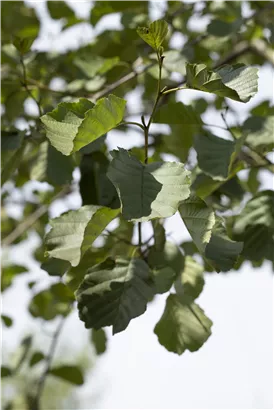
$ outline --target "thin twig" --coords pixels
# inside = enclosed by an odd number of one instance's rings
[[[49,352],[49,353],[46,359],[46,365],[44,370],[38,382],[36,393],[34,397],[33,398],[32,405],[32,409],[30,410],[39,410],[40,408],[40,403],[45,384],[46,378],[49,372],[52,362],[56,349],[59,338],[60,335],[62,330],[67,316],[63,316],[60,321],[55,331],[50,345]]]
[[[47,212],[49,207],[52,204],[43,204],[34,212],[26,219],[21,223],[6,237],[2,240],[2,246],[8,246],[10,245],[19,237],[26,231],[42,216]],[[70,187],[67,186],[63,189],[53,198],[51,203],[57,199],[70,192]]]
[[[23,55],[20,55],[20,62],[22,67],[23,73],[23,85],[26,91],[29,95],[31,99],[35,102],[38,108],[39,112],[39,116],[41,117],[43,113],[42,110],[40,103],[33,95],[29,88],[28,89],[28,85],[26,69],[23,57]]]

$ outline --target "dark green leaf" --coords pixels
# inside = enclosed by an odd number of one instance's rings
[[[11,327],[13,322],[13,321],[9,316],[5,315],[4,316],[2,313],[1,318],[4,323],[6,327]]]
[[[232,155],[235,149],[235,144],[233,141],[225,140],[221,138],[215,136],[209,133],[205,133],[202,135],[197,135],[195,138],[194,146],[197,153],[198,164],[200,169],[215,180],[224,180],[228,177],[231,160]]]
[[[2,365],[1,368],[1,378],[3,378],[8,377],[12,375],[12,371],[9,367],[5,366]]]
[[[167,297],[166,306],[163,315],[155,327],[154,332],[158,337],[159,343],[164,346],[167,350],[180,355],[186,350],[193,352],[198,350],[207,340],[211,334],[211,329],[212,323],[210,319],[206,317],[202,309],[190,299],[185,297],[172,294]]]
[[[79,316],[81,320],[85,322],[85,327],[99,329],[106,326],[113,325],[113,334],[123,331],[128,325],[131,319],[139,316],[145,312],[147,303],[154,295],[154,288],[150,278],[148,265],[142,259],[132,259],[129,261],[118,258],[115,263],[112,259],[107,259],[106,261],[90,269],[87,273],[84,279],[76,293],[76,297],[78,302]]]
[[[273,260],[274,232],[274,192],[270,190],[266,190],[258,193],[248,202],[240,214],[236,218],[233,230],[234,237],[238,240],[244,240],[244,248],[243,253],[248,259],[256,261],[266,258],[272,260]]]
[[[33,367],[34,366],[43,360],[44,360],[45,357],[43,353],[39,351],[35,352],[34,351],[33,355],[32,355],[29,363],[30,367]]]
[[[115,186],[119,195],[122,207],[122,213],[125,219],[133,221],[147,221],[152,219],[172,216],[177,211],[179,203],[189,196],[189,173],[181,163],[167,162],[164,163],[156,162],[146,165],[142,164],[138,159],[131,155],[125,150],[120,148],[119,151],[112,151],[113,160],[110,165],[109,170],[107,175]]]
[[[103,152],[95,152],[88,155],[83,155],[80,167],[81,174],[80,187],[80,192],[82,199],[82,205],[96,205],[107,206],[113,208],[119,208],[119,199],[115,187],[110,181],[106,174],[109,166],[109,161]]]
[[[82,385],[84,384],[84,380],[82,372],[80,368],[76,366],[71,366],[65,365],[63,366],[55,367],[50,369],[48,373],[49,374],[62,379],[63,380],[76,385]]]
[[[197,197],[193,196],[180,205],[179,210],[181,216],[194,242],[201,254],[205,256],[217,271],[227,271],[232,269],[238,257],[242,250],[243,246],[242,242],[234,242],[227,236],[226,231],[221,218],[216,216],[213,210],[207,207],[206,203]]]
[[[93,329],[91,331],[91,340],[95,348],[97,355],[101,355],[102,354],[106,351],[107,339],[105,331],[102,329],[97,329],[99,330]]]
[[[49,258],[44,262],[42,263],[41,268],[42,269],[46,271],[47,271],[50,276],[63,276],[63,275],[70,267],[70,266],[69,262],[62,260],[54,258]]]

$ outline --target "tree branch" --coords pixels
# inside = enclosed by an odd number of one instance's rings
[[[9,246],[19,237],[26,231],[43,215],[47,212],[49,207],[52,204],[43,204],[34,212],[26,219],[21,222],[13,231],[2,240],[2,246]],[[63,189],[53,198],[51,203],[55,200],[69,193],[71,190],[69,186],[67,186]]]
[[[49,372],[52,362],[56,349],[59,338],[60,335],[62,330],[67,316],[63,316],[60,321],[53,336],[51,344],[49,349],[49,353],[46,359],[46,365],[44,370],[38,382],[37,389],[36,393],[32,400],[32,405],[31,410],[39,410],[40,408],[40,403],[45,384],[46,378]]]

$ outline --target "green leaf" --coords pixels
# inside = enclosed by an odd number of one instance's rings
[[[78,132],[78,129],[85,118],[85,114],[91,110],[95,105],[87,99],[81,98],[78,102],[72,103],[60,103],[55,110],[51,111],[41,117],[41,120],[45,127],[46,131],[46,135],[52,145],[64,155],[69,155],[72,153],[74,146],[74,140]]]
[[[164,105],[158,109],[156,113],[154,118],[154,122],[173,125],[177,125],[181,124],[189,126],[193,126],[197,129],[203,124],[201,119],[192,106],[184,104],[181,102],[171,102],[165,105]]]
[[[69,312],[69,306],[74,300],[73,294],[68,287],[67,287],[62,283],[56,283],[51,286],[47,289],[40,292],[34,296],[29,305],[29,311],[33,317],[39,317],[45,320],[51,320],[60,315],[66,316]]]
[[[1,368],[1,378],[3,378],[7,377],[12,376],[12,371],[9,367],[5,366],[2,365]]]
[[[218,180],[220,181],[224,180],[228,177],[231,160],[232,155],[235,149],[235,142],[217,137],[209,133],[205,133],[202,135],[196,135],[194,142],[194,147],[197,152],[197,156],[199,168],[206,174],[213,178],[214,180]]]
[[[74,13],[72,9],[63,1],[47,1],[47,4],[50,15],[52,19],[72,18],[73,16],[74,18]]]
[[[156,291],[156,293],[161,294],[168,292],[170,289],[176,276],[176,272],[171,268],[168,266],[158,269],[153,269],[152,272],[152,278],[155,285]]]
[[[79,128],[74,141],[74,152],[78,150],[89,143],[95,140],[117,126],[121,122],[123,118],[125,109],[126,101],[114,95],[109,95],[107,98],[103,98],[97,101],[93,109],[88,112],[85,117]]]
[[[143,13],[147,14],[148,10],[148,1],[114,1],[95,1],[93,8],[91,10],[91,14],[90,21],[93,26],[104,16],[108,14],[120,12],[124,13],[124,12],[132,10],[136,15]]]
[[[274,233],[274,192],[270,190],[266,190],[258,193],[249,201],[247,203],[241,213],[235,218],[235,222],[233,228],[233,234],[236,239],[244,241],[244,247],[243,252],[244,256],[251,260],[257,261],[265,258],[268,259],[273,260]]]
[[[274,147],[274,139],[273,135],[274,127],[274,116],[262,117],[256,116],[252,116],[245,121],[243,125],[243,131],[247,134],[246,143],[248,144],[257,151],[264,153],[270,152]]]
[[[202,309],[189,298],[172,294],[167,297],[165,310],[160,320],[155,327],[154,332],[158,337],[159,343],[164,346],[167,350],[180,355],[186,350],[193,352],[198,350],[207,340],[211,334],[211,329],[212,323],[210,319],[206,317]]]
[[[165,39],[168,33],[168,24],[163,20],[158,20],[153,22],[148,26],[150,27],[138,27],[137,30],[138,35],[148,44],[155,50],[158,51],[160,47]]]
[[[239,19],[232,22],[228,22],[220,20],[212,20],[207,27],[207,32],[211,35],[218,37],[222,37],[231,35],[232,33],[236,33],[239,29],[242,23],[243,22]]]
[[[54,258],[49,258],[44,262],[42,263],[41,268],[42,269],[46,271],[47,271],[50,276],[63,276],[63,275],[70,267],[70,266],[69,262],[62,260]]]
[[[81,260],[79,264],[75,267],[71,267],[64,277],[65,283],[71,290],[76,291],[82,281],[83,280],[87,270],[93,266],[98,264],[102,262],[107,258],[108,254],[107,250],[104,249],[106,248],[100,249],[95,248],[91,248],[86,251]]]
[[[83,155],[80,167],[81,176],[80,185],[80,192],[82,199],[82,205],[96,205],[107,206],[113,208],[119,208],[119,199],[115,187],[110,181],[106,174],[109,166],[109,161],[104,153],[100,152],[95,152],[88,155]]]
[[[131,319],[139,316],[145,312],[147,303],[154,295],[154,288],[150,278],[148,265],[142,259],[132,259],[129,261],[117,258],[116,262],[109,258],[104,262],[90,269],[87,273],[84,279],[76,293],[76,298],[78,302],[79,316],[81,320],[85,322],[85,327],[99,329],[103,327],[113,325],[113,334],[123,331],[128,325]]]
[[[12,326],[13,322],[13,321],[9,316],[5,315],[2,314],[1,317],[2,321],[4,322],[5,326],[9,328],[10,327]]]
[[[20,53],[21,55],[25,54],[30,50],[33,43],[36,38],[37,37],[26,37],[22,38],[15,36],[13,43],[13,44]]]
[[[68,155],[79,150],[83,147],[94,141],[118,125],[122,121],[124,113],[126,101],[113,95],[109,95],[107,98],[103,98],[97,101],[95,105],[88,100],[82,98],[76,103],[60,103],[55,110],[41,117],[41,120],[45,126],[47,137],[53,146],[64,155]]]
[[[167,162],[163,163],[159,162],[155,162],[147,165],[142,164],[138,159],[131,155],[126,150],[120,149],[111,152],[113,159],[110,165],[107,175],[117,189],[121,203],[123,216],[126,220],[137,221],[146,221],[157,218],[165,218],[173,215],[177,210],[180,202],[189,197],[189,183],[190,185],[189,173],[181,163]]]
[[[30,176],[32,180],[46,181],[54,185],[62,185],[70,183],[72,179],[72,173],[74,168],[72,158],[63,155],[52,146],[48,141],[44,141],[39,148],[38,154],[32,166]]]
[[[162,268],[169,267],[176,273],[176,277],[180,273],[184,266],[184,257],[178,246],[176,244],[166,241],[163,250],[157,250],[154,245],[149,251],[148,258],[148,262],[149,266],[153,269],[159,270]]]
[[[162,151],[171,153],[177,157],[183,162],[187,160],[189,150],[192,146],[193,142],[193,137],[201,132],[202,121],[200,117],[192,106],[183,104],[182,102],[169,102],[169,103],[160,107],[157,111],[154,117],[154,122],[158,123],[169,124],[171,129],[168,135],[164,136],[162,140]]]
[[[165,229],[163,225],[161,224],[159,219],[155,220],[153,220],[152,223],[154,235],[154,247],[156,251],[162,251],[164,248],[166,241]]]
[[[32,367],[39,363],[40,362],[45,359],[45,357],[43,353],[39,351],[35,352],[34,352],[31,357],[29,364],[30,367]]]
[[[1,284],[1,290],[3,291],[9,287],[12,283],[14,278],[19,274],[27,272],[28,269],[25,266],[21,265],[7,265],[9,266],[4,266],[2,267]]]
[[[202,291],[204,286],[204,279],[203,275],[204,269],[195,259],[190,256],[185,256],[185,264],[184,269],[181,273],[179,278],[176,280],[175,285],[176,293],[180,296],[185,295],[189,297],[190,299],[195,300],[199,295]]]
[[[102,329],[97,329],[99,330],[93,329],[92,328],[91,335],[91,340],[95,348],[97,355],[101,355],[102,354],[106,351],[107,339],[105,331]]]
[[[242,242],[234,242],[228,237],[221,218],[215,216],[214,211],[208,207],[204,201],[197,197],[193,196],[180,205],[179,210],[181,216],[195,244],[200,252],[205,258],[209,259],[209,263],[218,271],[227,271],[232,269],[238,257],[242,250],[243,246]]]
[[[215,71],[211,71],[207,69],[206,65],[202,64],[191,64],[187,63],[186,65],[187,87],[215,94],[221,97],[227,97],[240,102],[248,102],[257,92],[258,84],[257,86],[258,76],[257,74],[258,68],[248,67],[242,64],[237,64],[233,66],[226,65]]]
[[[48,373],[49,374],[62,379],[73,384],[78,385],[82,385],[84,384],[84,380],[82,372],[80,368],[76,366],[62,365],[64,366],[55,367],[50,369]]]
[[[23,132],[18,130],[10,131],[1,130],[1,154],[3,154],[3,151],[14,151],[20,148],[21,145],[23,140],[24,134]]]
[[[77,210],[70,211],[50,221],[52,228],[46,236],[45,241],[48,256],[68,261],[70,262],[72,266],[77,266],[79,263],[81,258],[95,240],[112,220],[119,214],[120,210],[118,209],[113,210],[109,208],[96,206],[84,206]]]
[[[107,59],[97,56],[91,55],[87,55],[80,58],[76,58],[74,62],[74,63],[86,76],[90,78],[94,78],[97,74],[101,74],[102,75],[108,72],[109,71],[114,67],[118,65],[120,60],[118,56],[111,58],[107,58]]]
[[[1,175],[1,183],[2,185],[10,179],[15,171],[18,167],[24,155],[26,147],[26,143],[22,143],[22,144],[19,149],[15,151],[13,155],[10,156],[8,160],[5,164],[2,170]]]

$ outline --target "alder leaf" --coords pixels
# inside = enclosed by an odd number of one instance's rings
[[[207,206],[205,202],[199,198],[192,195],[190,198],[180,205],[179,210],[181,216],[195,244],[200,252],[217,271],[227,271],[232,269],[243,247],[243,243],[233,241],[227,236],[226,231],[221,218],[216,216],[213,210]]]
[[[141,315],[145,312],[147,303],[153,296],[155,292],[153,284],[150,278],[149,267],[142,259],[135,259],[127,260],[121,259],[113,260],[109,257],[106,261],[88,270],[86,276],[75,294],[78,304],[79,316],[81,320],[85,322],[85,327],[97,329],[107,326],[113,325],[113,334],[120,332],[126,329],[131,319]]]
[[[190,182],[189,173],[182,163],[168,162],[156,162],[146,165],[142,164],[139,160],[124,149],[120,148],[111,152],[113,159],[110,165],[107,175],[117,189],[121,204],[123,217],[127,220],[134,221],[146,221],[157,218],[165,218],[173,215],[177,210],[180,203],[189,196],[189,188]]]
[[[187,87],[206,92],[213,93],[221,97],[227,97],[240,102],[247,102],[257,93],[258,87],[258,74],[257,76],[258,69],[253,67],[246,66],[243,64],[237,64],[233,66],[226,65],[215,71],[211,71],[207,69],[206,65],[202,64],[194,64],[186,63],[186,77]]]
[[[148,26],[150,27],[138,27],[137,30],[138,35],[148,44],[155,50],[158,51],[161,45],[165,39],[168,33],[168,24],[163,20],[158,20],[153,22]]]
[[[81,98],[77,103],[60,103],[55,110],[42,116],[41,119],[45,127],[47,137],[53,146],[64,155],[69,155],[79,150],[83,147],[96,140],[118,125],[122,121],[124,113],[126,101],[114,95],[110,95],[97,101],[95,105],[87,99]]]
[[[51,257],[69,261],[72,266],[77,266],[85,252],[90,248],[95,239],[99,236],[109,223],[119,214],[120,210],[97,206],[90,206],[86,205],[77,210],[70,211],[50,221],[52,228],[46,236],[45,238],[45,242],[47,250],[46,254]]]
[[[167,298],[164,312],[160,320],[155,327],[154,332],[158,337],[159,343],[164,346],[167,350],[180,355],[186,350],[193,352],[198,350],[207,340],[211,334],[212,321],[206,316],[201,308],[186,296],[179,296],[171,293]]]

